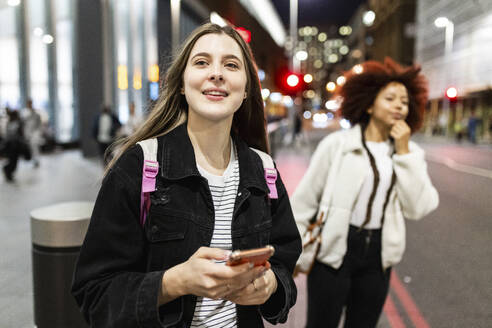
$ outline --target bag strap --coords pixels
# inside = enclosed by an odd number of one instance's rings
[[[156,177],[158,173],[159,169],[159,164],[157,161],[157,148],[158,144],[156,138],[152,138],[150,139],[144,140],[137,143],[141,146],[144,156],[142,172],[141,200],[140,209],[140,223],[143,228],[146,221],[147,214],[150,208],[150,193],[156,190]]]
[[[140,224],[144,226],[147,214],[150,208],[150,193],[155,191],[156,187],[156,178],[159,168],[159,164],[157,160],[157,138],[152,138],[138,142],[143,151],[144,157],[142,175],[141,200],[140,211]],[[254,148],[249,148],[258,154],[262,160],[266,182],[269,189],[269,193],[268,195],[270,199],[277,199],[278,195],[276,185],[277,175],[277,171],[274,165],[273,160],[270,155]]]
[[[320,202],[320,203],[326,208],[324,213],[323,209],[318,209],[317,215],[319,218],[311,224],[306,232],[310,231],[312,232],[315,227],[318,226],[320,227],[316,236],[317,237],[321,236],[322,230],[326,221],[331,203],[335,187],[335,183],[327,183],[333,180],[334,176],[338,174],[339,169],[341,165],[341,159],[343,151],[344,145],[344,139],[342,139],[341,143],[338,148],[334,157],[333,158],[333,163],[336,165],[331,165],[325,182],[325,188],[324,188]]]
[[[250,149],[256,152],[260,157],[262,161],[264,170],[264,175],[267,185],[269,189],[269,193],[268,195],[270,199],[278,199],[278,194],[276,186],[276,182],[278,174],[277,173],[277,169],[275,168],[273,160],[270,155],[264,152],[254,148],[250,147]]]

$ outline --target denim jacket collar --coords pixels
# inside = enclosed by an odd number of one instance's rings
[[[172,180],[186,178],[192,176],[201,176],[197,168],[195,155],[193,147],[187,131],[187,125],[185,123],[176,127],[165,135],[158,138],[160,155],[161,177]],[[237,149],[239,163],[240,179],[240,187],[255,187],[268,193],[268,188],[265,181],[262,161],[258,155],[252,151],[244,141],[233,133],[232,137]]]

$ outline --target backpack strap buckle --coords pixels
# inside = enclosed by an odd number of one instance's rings
[[[274,168],[264,168],[265,175],[265,179],[269,190],[269,194],[268,195],[270,199],[278,199],[278,195],[276,186],[277,174],[277,170]]]
[[[157,161],[148,160],[144,160],[143,170],[142,177],[142,192],[144,193],[151,192],[155,191],[156,179],[157,173],[158,175],[159,165]]]

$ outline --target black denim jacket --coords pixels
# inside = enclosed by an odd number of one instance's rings
[[[185,261],[200,247],[210,245],[214,227],[214,207],[207,180],[200,175],[197,169],[192,145],[187,133],[186,123],[158,139],[158,160],[160,164],[160,173],[157,177],[157,188],[151,197],[151,207],[143,230],[139,222],[139,213],[143,155],[141,148],[136,146],[127,151],[105,177],[98,195],[87,234],[79,256],[72,288],[72,292],[82,311],[92,327],[189,327],[193,316],[197,296],[186,295],[158,308],[157,304],[163,273],[169,268]],[[238,153],[240,180],[234,210],[231,230],[233,249],[246,249],[270,244],[274,246],[276,251],[270,261],[278,282],[277,290],[264,305],[256,306],[237,305],[238,327],[264,327],[261,316],[271,323],[285,322],[290,308],[295,304],[297,291],[291,275],[302,248],[299,235],[285,188],[279,176],[276,183],[279,198],[270,200],[267,196],[268,192],[261,159],[241,140],[233,135]]]

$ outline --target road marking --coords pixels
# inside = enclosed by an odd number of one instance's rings
[[[387,319],[389,323],[392,328],[406,328],[406,327],[397,309],[391,296],[391,295],[388,294],[384,307],[384,312]]]
[[[471,166],[458,163],[453,160],[449,158],[439,158],[435,156],[428,155],[428,160],[437,163],[442,164],[454,170],[465,173],[484,177],[492,179],[492,171],[485,169]]]
[[[399,300],[415,327],[422,328],[430,328],[430,326],[422,315],[420,311],[409,293],[401,282],[396,273],[394,269],[392,271],[390,283],[391,288],[395,293]]]

